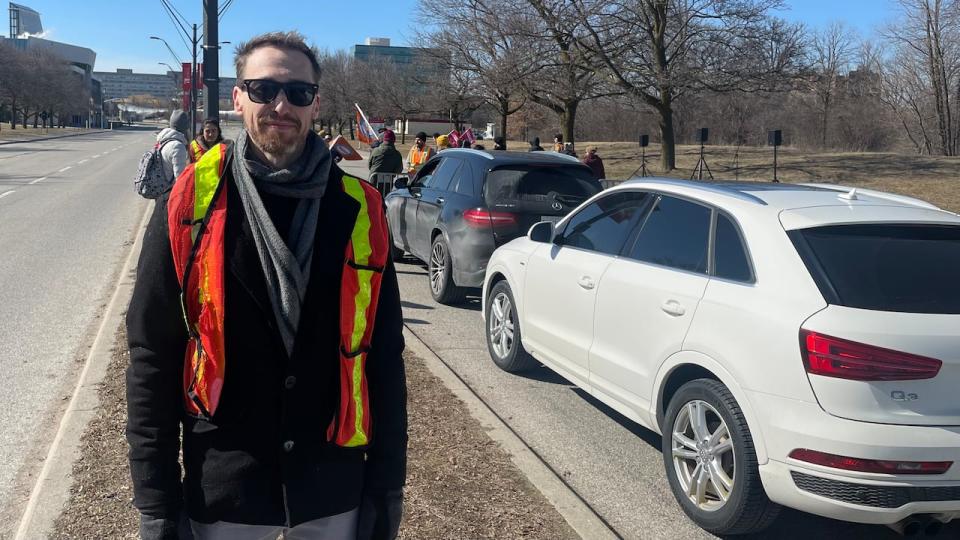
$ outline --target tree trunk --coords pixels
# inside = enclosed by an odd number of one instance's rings
[[[826,149],[827,145],[827,138],[828,124],[830,105],[830,98],[828,95],[823,101],[823,112],[821,124],[821,147]]]
[[[671,172],[676,167],[675,148],[675,138],[673,122],[673,113],[671,104],[669,98],[661,100],[661,106],[657,108],[659,115],[658,123],[661,142],[661,148],[660,165],[663,173]]]
[[[401,114],[401,144],[405,144],[405,138],[408,127],[407,122],[407,118],[405,114]]]
[[[16,130],[17,110],[16,101],[15,99],[11,101],[10,122],[10,126],[11,130]]]
[[[580,101],[579,99],[566,101],[564,103],[564,110],[561,114],[561,127],[564,141],[574,145],[575,141],[574,132],[577,111]]]

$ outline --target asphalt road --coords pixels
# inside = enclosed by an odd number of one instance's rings
[[[398,269],[405,324],[439,356],[484,401],[583,499],[619,534],[628,539],[675,539],[714,538],[695,525],[685,516],[672,495],[664,473],[659,436],[637,425],[580,390],[563,378],[544,367],[522,376],[508,374],[498,369],[488,356],[480,310],[479,292],[461,306],[451,307],[435,303],[430,296],[426,270],[417,261],[408,258]],[[897,539],[898,535],[886,527],[860,525],[831,520],[785,509],[773,526],[756,538],[798,539]],[[960,538],[960,522],[954,522],[940,533],[939,538]]]
[[[105,132],[60,139],[0,145],[0,347],[0,374],[4,391],[0,392],[0,519],[0,538],[15,528],[35,475],[39,470],[99,324],[102,309],[110,297],[141,220],[151,205],[133,192],[133,179],[141,153],[153,143],[153,130]]]

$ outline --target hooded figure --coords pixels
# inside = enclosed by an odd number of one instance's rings
[[[494,138],[494,150],[501,150],[506,151],[506,141],[504,137],[500,136]]]
[[[403,169],[403,159],[401,154],[395,147],[396,136],[394,132],[388,129],[383,132],[382,137],[383,141],[378,147],[371,152],[368,164],[370,174],[379,173],[390,173],[399,174]]]
[[[541,151],[545,150],[540,146],[540,141],[539,137],[535,137],[529,141],[530,147],[528,151],[532,152],[537,151]]]
[[[450,148],[449,144],[449,140],[447,135],[438,135],[435,139],[438,151],[441,151]]]
[[[161,147],[161,155],[163,163],[164,176],[173,182],[187,166],[190,161],[187,146],[187,133],[189,129],[190,121],[189,117],[184,111],[174,110],[170,117],[169,123],[170,127],[165,128],[158,133],[156,140]]]

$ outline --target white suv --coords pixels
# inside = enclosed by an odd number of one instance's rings
[[[832,186],[753,183],[702,183],[663,179],[632,180],[596,195],[555,225],[539,222],[526,236],[496,249],[485,275],[483,306],[488,345],[493,362],[509,372],[536,366],[538,360],[632,420],[663,435],[663,456],[670,485],[683,510],[701,527],[718,535],[757,532],[771,523],[781,505],[841,520],[890,525],[908,533],[934,532],[960,512],[960,217],[922,201],[885,193]]]

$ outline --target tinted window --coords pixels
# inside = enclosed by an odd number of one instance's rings
[[[705,273],[707,269],[707,257],[711,212],[709,208],[683,200],[665,196],[661,196],[659,201],[647,219],[629,255],[633,259],[700,273]]]
[[[729,218],[722,214],[718,214],[715,236],[715,245],[714,262],[715,266],[714,275],[721,278],[739,281],[752,281],[752,273],[743,242],[738,232],[737,228]]]
[[[583,208],[569,220],[565,228],[562,243],[564,245],[615,255],[619,254],[632,228],[646,207],[651,195],[646,193],[632,192],[620,192],[603,197]]]
[[[511,165],[498,168],[488,173],[485,188],[486,200],[491,204],[505,200],[518,200],[542,198],[554,194],[561,198],[568,198],[579,203],[600,191],[601,187],[588,168],[576,166],[545,166]]]
[[[452,158],[443,158],[432,174],[424,178],[422,182],[423,187],[433,189],[446,190],[454,177],[461,164],[460,160]]]
[[[825,297],[832,303],[850,307],[884,311],[923,313],[960,314],[960,227],[950,226],[858,224],[821,227],[802,230],[794,234],[794,242],[798,243],[797,233],[809,247],[809,251],[799,249]]]
[[[423,187],[432,181],[432,176],[441,160],[437,159],[427,163],[418,171],[413,183],[413,185]]]
[[[463,195],[474,196],[474,190],[472,170],[469,162],[464,162],[464,165],[460,167],[455,176],[448,189],[449,190]]]

